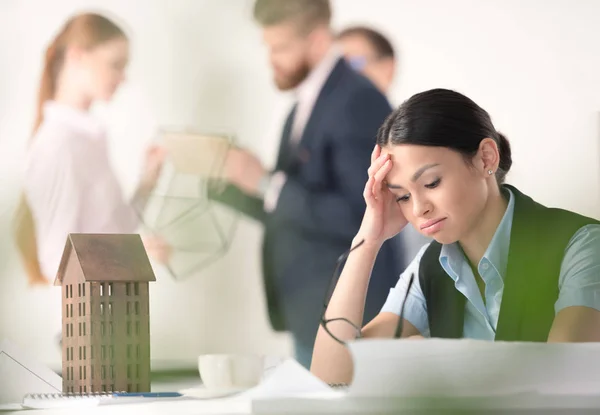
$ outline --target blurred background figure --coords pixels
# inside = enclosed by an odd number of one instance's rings
[[[108,145],[104,126],[90,114],[90,108],[95,101],[109,101],[125,78],[125,71],[129,56],[129,42],[123,30],[106,17],[96,14],[80,14],[70,19],[47,48],[39,92],[39,102],[33,136],[30,140],[25,172],[24,191],[15,219],[17,245],[23,260],[30,284],[47,284],[54,280],[68,233],[133,233],[138,225],[137,211],[143,208],[160,172],[164,155],[162,149],[153,147],[148,150],[145,166],[132,204],[125,201],[119,184],[111,167],[108,156]],[[155,240],[149,246],[150,250],[158,249]]]
[[[365,208],[362,194],[368,177],[367,172],[377,130],[391,110],[386,98],[371,82],[350,68],[335,44],[335,38],[330,27],[331,9],[328,0],[256,0],[254,7],[254,18],[262,27],[276,86],[282,91],[294,90],[296,101],[284,125],[275,171],[269,172],[256,157],[245,150],[235,149],[229,152],[226,164],[226,178],[231,184],[218,198],[264,223],[263,270],[270,320],[275,331],[288,330],[294,335],[296,359],[308,368],[327,290],[332,278],[337,258],[351,245]],[[393,246],[385,245],[379,257],[370,281],[365,318],[370,319],[377,314],[399,274]]]
[[[345,58],[351,67],[371,80],[383,94],[388,95],[393,82],[397,66],[395,52],[391,42],[381,33],[375,30],[365,26],[353,26],[345,29],[338,34],[337,38]]]

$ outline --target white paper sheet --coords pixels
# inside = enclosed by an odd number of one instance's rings
[[[415,340],[364,340],[353,342],[350,346],[354,362],[354,380],[348,392],[349,396],[388,397],[410,396],[465,397],[511,395],[527,393],[556,394],[600,394],[600,343],[558,344],[511,342],[496,342],[472,340],[453,340],[431,339],[421,341]]]
[[[62,378],[57,374],[25,353],[22,349],[6,340],[0,343],[0,404],[14,404],[22,402],[24,395],[28,393],[57,393],[62,392]]]
[[[334,390],[328,385],[313,375],[306,369],[293,359],[288,359],[281,364],[265,379],[259,385],[252,389],[241,395],[242,398],[261,399],[298,396],[309,397],[320,397],[327,398],[339,396],[339,392]]]

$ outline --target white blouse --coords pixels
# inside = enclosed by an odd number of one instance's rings
[[[121,188],[111,167],[108,157],[108,144],[103,126],[87,112],[49,101],[44,106],[44,120],[32,140],[26,163],[24,186],[25,195],[31,210],[35,224],[38,253],[41,269],[46,278],[54,281],[68,233],[133,233],[138,225],[137,215],[129,203],[124,200]]]

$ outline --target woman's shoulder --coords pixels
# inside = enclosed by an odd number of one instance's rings
[[[434,241],[430,241],[421,246],[421,247],[417,252],[411,261],[408,265],[405,272],[407,271],[410,272],[418,272],[422,258],[427,250],[431,245]]]

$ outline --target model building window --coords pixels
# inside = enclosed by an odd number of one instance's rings
[[[131,294],[131,283],[127,282],[129,283],[126,283],[125,288],[126,286],[126,296],[130,296]]]
[[[112,302],[109,302],[108,305],[108,315],[111,316],[112,314]]]
[[[87,360],[87,355],[86,357],[87,353],[86,354],[87,347],[85,346],[83,346],[83,359],[86,360]]]
[[[94,336],[93,335],[94,322],[92,320],[90,323],[90,336]]]
[[[68,347],[66,350],[66,360],[69,361],[70,361],[70,351]]]
[[[111,322],[107,323],[109,324],[109,336],[113,336],[114,333],[113,328],[113,323]]]
[[[101,379],[104,380],[106,379],[106,366],[103,365],[101,368]]]
[[[72,365],[70,368],[70,372],[71,380],[75,380],[74,379],[73,369],[74,369]],[[72,350],[71,353],[72,354],[73,354]]]
[[[86,380],[87,378],[87,366],[83,366],[83,380]]]
[[[94,368],[93,364],[90,368],[90,376],[91,380],[94,380]]]
[[[67,323],[65,329],[66,327],[66,337],[69,337],[69,323]]]
[[[114,359],[114,346],[110,345],[112,346],[109,346],[109,359]]]
[[[135,314],[138,315],[139,315],[139,303],[137,300],[135,303]]]
[[[79,283],[78,286],[78,297],[81,297],[82,293],[81,295],[81,283]]]
[[[140,323],[141,322],[137,321],[135,323],[135,334],[138,335],[140,334]]]
[[[102,387],[102,391],[104,392],[107,392],[106,384],[105,386],[103,383]]]
[[[93,359],[94,359],[94,349],[93,345],[90,345],[90,358]]]
[[[70,316],[73,317],[73,305],[71,302],[70,307]]]
[[[108,296],[112,296],[113,295],[112,293],[113,285],[112,283],[108,283]]]
[[[66,373],[66,380],[70,380],[70,377],[69,368],[67,368]]]
[[[82,308],[82,315],[85,316],[86,316],[86,304],[85,302],[81,304]]]
[[[137,296],[139,295],[139,284],[140,283],[136,282],[134,284],[134,295]]]
[[[79,366],[79,379],[82,380],[83,378],[83,372],[82,368],[83,370],[82,366]]]
[[[100,315],[103,316],[104,314],[104,303],[100,303]]]
[[[131,303],[129,302],[127,302],[126,307],[126,315],[130,315],[131,313]]]
[[[85,297],[86,295],[85,291],[86,285],[84,282],[82,285],[82,296]]]
[[[100,291],[100,296],[104,296],[104,283],[100,283],[99,285]]]
[[[115,377],[114,371],[114,367],[112,364],[109,369],[109,373],[110,379],[114,379]],[[114,386],[113,387],[114,389]]]
[[[78,336],[82,336],[82,324],[80,321],[78,324]]]
[[[69,315],[69,304],[67,304],[66,307],[66,316],[68,319]]]
[[[83,336],[86,336],[86,322],[83,322]]]

